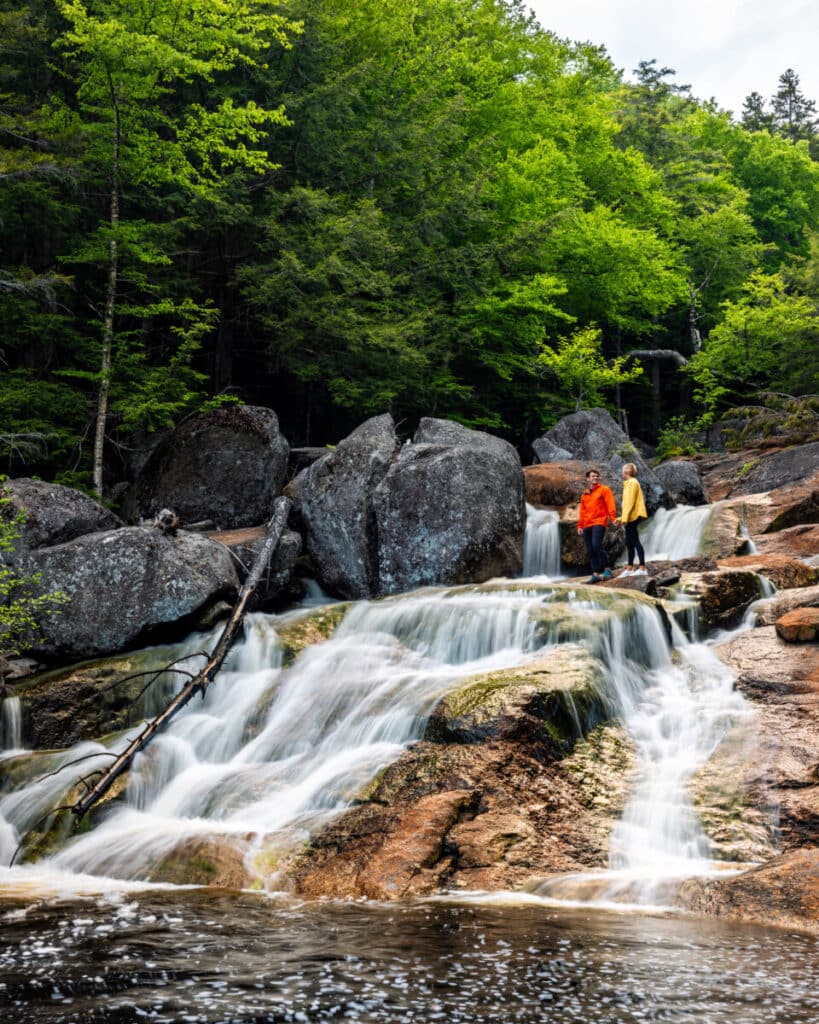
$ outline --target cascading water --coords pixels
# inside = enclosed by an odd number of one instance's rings
[[[554,578],[561,576],[561,559],[559,525],[559,514],[551,509],[538,509],[527,503],[526,508],[527,515],[524,540],[523,573],[525,577],[544,576]]]
[[[672,509],[658,509],[640,535],[647,559],[679,559],[696,556],[699,552],[705,530],[713,512],[713,505],[698,506],[678,506]]]
[[[557,640],[580,639],[601,662],[607,699],[635,741],[643,768],[627,811],[612,838],[612,867],[645,881],[639,897],[649,899],[657,878],[700,872],[707,847],[685,792],[685,782],[715,747],[724,728],[743,709],[728,676],[705,647],[688,644],[678,630],[674,638],[680,664],[675,664],[659,612],[649,606],[611,593],[607,598],[565,583],[550,586],[523,581],[449,590],[432,590],[350,607],[331,639],[308,648],[287,667],[276,632],[299,617],[253,615],[246,620],[244,642],[235,649],[202,701],[192,702],[133,764],[124,801],[96,829],[75,839],[48,860],[13,871],[51,870],[125,879],[148,879],[156,865],[190,839],[215,836],[253,849],[262,843],[283,853],[294,848],[359,794],[368,781],[422,733],[428,716],[440,697],[468,676],[523,663]],[[7,791],[0,799],[0,859],[7,865],[23,835],[52,808],[62,804],[81,776],[106,766],[137,731],[130,729],[109,746],[85,742],[69,751],[41,754],[36,780]],[[566,607],[566,619],[577,623],[576,633],[544,626],[544,605]],[[191,645],[188,671],[202,664]],[[605,602],[622,601],[621,610],[614,614]]]

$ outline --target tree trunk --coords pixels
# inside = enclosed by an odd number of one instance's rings
[[[93,457],[93,487],[98,498],[103,498],[103,463],[106,423],[108,411],[114,330],[115,305],[118,280],[118,250],[116,234],[120,215],[119,200],[120,178],[120,118],[116,92],[109,74],[109,88],[111,92],[114,121],[112,144],[112,176],[110,202],[110,221],[112,236],[109,245],[108,277],[103,327],[102,348]]]
[[[79,818],[104,795],[116,779],[129,768],[134,758],[151,740],[190,700],[198,691],[203,694],[221,666],[236,636],[245,614],[248,602],[269,562],[286,524],[291,504],[289,498],[279,497],[273,515],[268,525],[265,542],[239,594],[232,613],[222,632],[215,648],[206,665],[141,732],[116,759],[89,791],[72,806],[71,810]]]

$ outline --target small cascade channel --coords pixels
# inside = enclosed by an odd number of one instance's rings
[[[668,559],[673,560],[696,556],[699,553],[705,531],[714,511],[714,505],[692,506],[681,505],[671,509],[659,508],[639,533],[648,560]]]
[[[538,509],[527,503],[523,556],[523,577],[544,577],[555,579],[561,575],[561,560],[559,522],[559,514],[551,509]]]

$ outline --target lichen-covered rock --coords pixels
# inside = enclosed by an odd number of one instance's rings
[[[812,480],[819,472],[819,441],[802,445],[794,445],[780,450],[751,449],[699,459],[705,487],[711,501],[727,498],[774,491]]]
[[[20,553],[67,542],[87,534],[115,529],[123,525],[121,520],[106,508],[83,493],[68,487],[27,478],[18,478],[4,483],[0,489],[0,496],[9,498],[9,503],[0,507],[0,513],[9,519],[19,513],[25,518],[17,528],[19,536],[14,546],[14,554],[7,556],[0,551],[0,561],[5,557],[13,562]]]
[[[423,419],[411,442],[405,445],[372,495],[377,535],[379,593],[392,594],[431,584],[451,584],[485,580],[497,576],[513,576],[521,573],[525,512],[522,468],[515,448],[501,439],[444,420]]]
[[[249,888],[257,878],[249,865],[249,844],[240,838],[229,836],[190,836],[176,844],[172,849],[160,857],[147,876],[147,881],[178,885],[201,885],[232,889]]]
[[[333,449],[307,467],[288,485],[287,492],[293,501],[294,513],[305,530],[307,550],[312,559],[319,582],[328,592],[348,598],[367,598],[379,593],[378,564],[378,537],[373,506],[373,492],[384,478],[394,458],[397,444],[392,416],[384,415],[368,419]]]
[[[37,593],[61,593],[68,599],[57,612],[42,621],[41,634],[32,644],[33,652],[46,658],[73,661],[115,653],[157,639],[163,627],[173,627],[178,635],[190,629],[190,617],[222,598],[235,596],[239,580],[227,548],[198,534],[181,532],[171,537],[152,527],[125,527],[115,531],[86,535],[67,543],[30,552],[25,561],[25,571],[40,573]]]
[[[702,479],[697,465],[693,462],[672,460],[653,467],[653,473],[667,494],[674,503],[692,506],[698,506],[706,503]]]
[[[801,643],[815,641],[819,638],[819,608],[800,608],[787,612],[776,621],[775,626],[777,634],[783,640],[793,643]]]
[[[584,462],[587,470],[593,464],[602,471],[605,467],[613,479],[613,486],[618,502],[622,493],[622,466],[630,461],[636,465],[649,513],[670,502],[661,484],[635,447],[607,410],[597,408],[574,413],[563,418],[545,435],[533,442],[532,448],[538,460],[545,463],[557,461],[576,460]]]
[[[220,530],[258,525],[268,519],[286,478],[289,446],[280,431],[276,414],[271,409],[249,406],[228,406],[190,418],[165,437],[150,455],[123,502],[123,515],[130,521],[149,516],[166,507],[175,510],[184,525],[211,520]]]

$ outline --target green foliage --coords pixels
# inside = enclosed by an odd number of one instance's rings
[[[617,358],[608,364],[602,354],[600,330],[591,327],[577,330],[570,336],[559,339],[555,349],[544,344],[538,357],[539,365],[555,376],[574,401],[574,411],[605,404],[602,392],[619,384],[635,381],[643,375],[642,367],[638,365],[625,369],[626,357]]]
[[[0,487],[0,682],[2,682],[2,659],[18,655],[25,650],[39,630],[45,616],[58,613],[60,605],[68,600],[60,591],[49,594],[37,594],[34,589],[39,581],[39,574],[20,575],[9,563],[7,556],[14,550],[21,526],[26,520],[23,512],[13,512],[11,500],[4,488]]]
[[[659,432],[657,446],[657,456],[662,460],[672,457],[683,455],[692,455],[702,450],[702,446],[697,437],[697,433],[701,426],[699,422],[690,420],[683,415],[677,415],[666,420]]]
[[[738,406],[727,411],[722,418],[742,421],[740,426],[726,426],[724,431],[729,448],[740,448],[753,441],[775,437],[784,444],[805,443],[819,439],[819,395],[813,394],[798,396],[774,392],[761,392],[758,403]]]
[[[738,301],[723,303],[723,319],[711,332],[702,350],[693,356],[687,368],[697,384],[697,396],[707,410],[712,411],[732,405],[745,394],[772,386],[787,392],[800,393],[814,390],[819,379],[815,361],[805,359],[805,352],[815,352],[819,343],[819,323],[815,302],[806,296],[788,292],[781,275],[768,275],[760,271],[754,273],[744,287]]]

